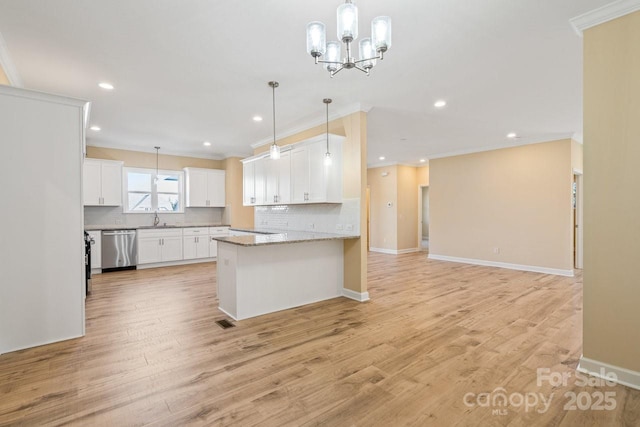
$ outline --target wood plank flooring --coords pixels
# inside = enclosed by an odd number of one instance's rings
[[[640,392],[621,386],[576,386],[575,368],[581,353],[582,277],[570,278],[427,260],[424,252],[397,256],[371,253],[369,259],[369,290],[372,300],[364,304],[341,298],[238,322],[226,331],[214,323],[226,316],[217,310],[215,263],[95,275],[92,295],[87,301],[87,336],[81,338],[0,356],[0,425],[159,426],[209,425],[440,426],[499,425],[640,426]],[[616,407],[612,410],[564,410],[570,399],[564,393],[596,393],[613,392]],[[566,385],[536,384],[538,367],[570,375]],[[542,403],[525,409],[517,395],[533,400],[533,394],[552,400],[546,412]],[[509,406],[485,405],[486,397],[499,403],[499,387],[512,402]]]

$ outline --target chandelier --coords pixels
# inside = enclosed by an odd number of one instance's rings
[[[368,74],[375,65],[377,59],[384,60],[384,54],[391,46],[391,19],[387,16],[380,16],[373,19],[371,25],[371,37],[362,38],[359,43],[359,57],[357,61],[353,54],[351,45],[358,36],[358,10],[351,0],[346,0],[344,4],[340,5],[337,10],[337,36],[345,45],[346,54],[343,60],[341,56],[341,43],[333,41],[326,42],[326,29],[324,24],[318,21],[310,22],[307,26],[307,51],[314,59],[316,64],[322,63],[329,72],[332,77],[343,69],[351,69],[355,68]]]

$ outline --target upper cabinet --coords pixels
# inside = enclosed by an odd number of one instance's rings
[[[83,169],[83,197],[85,206],[121,206],[122,202],[122,178],[123,162],[118,161],[102,160],[85,158]]]
[[[186,207],[225,207],[225,170],[193,168],[184,168],[186,180]]]
[[[332,156],[332,165],[324,165],[326,149],[326,136],[317,137],[288,147],[283,147],[280,159],[273,160],[266,154],[243,160],[244,184],[243,205],[248,206],[272,205],[281,204],[332,203],[342,203],[342,137],[330,135],[329,148]]]

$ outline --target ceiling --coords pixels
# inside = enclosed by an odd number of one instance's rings
[[[341,1],[311,0],[215,1],[205,0],[0,0],[0,30],[23,87],[92,100],[91,124],[101,126],[101,132],[89,132],[88,144],[150,152],[158,144],[164,153],[214,158],[252,154],[251,144],[272,139],[272,100],[269,79],[281,82],[276,92],[278,137],[324,122],[326,97],[333,98],[331,116],[359,109],[368,110],[368,165],[387,163],[420,164],[418,160],[568,137],[582,132],[582,42],[567,21],[572,18],[606,4],[611,0],[406,0],[402,1],[356,0],[360,16],[360,37],[368,36],[371,18],[388,14],[393,19],[393,46],[368,77],[356,70],[344,70],[332,79],[305,51],[305,24],[316,19],[327,24],[327,40],[336,39],[335,12]],[[104,91],[96,85],[104,80],[116,86],[114,91]],[[447,107],[436,109],[433,102],[446,99]],[[519,139],[506,139],[508,132],[517,132]],[[254,114],[265,118],[259,124],[252,120]]]

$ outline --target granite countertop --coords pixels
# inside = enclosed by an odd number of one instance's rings
[[[83,228],[87,231],[108,230],[126,230],[149,229],[160,229],[183,228],[211,227],[227,227],[231,226],[227,224],[207,223],[192,223],[188,224],[183,224],[179,225],[175,224],[171,224],[155,226],[151,225],[138,226],[122,225],[87,225]]]
[[[335,240],[356,239],[361,237],[358,235],[346,235],[327,233],[309,232],[284,230],[262,229],[242,229],[238,228],[233,230],[250,232],[259,234],[235,236],[224,236],[218,237],[212,236],[212,239],[222,242],[243,246],[259,246],[277,244],[282,244],[329,240]]]

